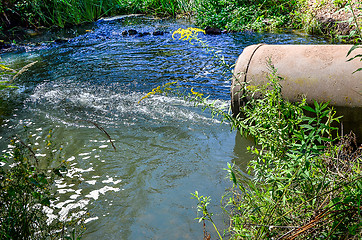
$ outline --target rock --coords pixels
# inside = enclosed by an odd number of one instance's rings
[[[130,36],[135,35],[139,32],[135,31],[137,30],[132,29],[128,30],[128,33]]]
[[[24,46],[18,46],[14,47],[12,52],[19,53],[27,52],[26,51],[26,47]]]
[[[40,34],[40,32],[30,29],[24,29],[24,31],[27,35],[32,36],[30,37],[36,36]]]
[[[154,36],[157,36],[164,35],[164,31],[155,31],[151,34]]]
[[[130,14],[128,15],[122,15],[111,17],[107,17],[101,18],[96,22],[110,22],[118,20],[122,20],[129,17],[136,17],[143,16],[143,14]]]
[[[243,33],[246,34],[250,35],[254,34],[254,31],[252,30],[244,30]]]
[[[207,26],[205,29],[205,33],[209,35],[220,35],[222,33],[220,29],[216,28],[214,28]]]
[[[56,43],[60,43],[59,44],[68,42],[70,40],[66,38],[60,38],[53,41]]]
[[[272,24],[272,20],[268,18],[266,18],[262,20],[262,23],[266,25],[267,26],[273,25]]]
[[[139,33],[137,36],[141,37],[146,36],[151,34],[148,32],[142,32],[144,33]]]
[[[6,48],[1,48],[0,46],[0,53],[6,53],[10,52],[19,53],[26,52],[26,47],[24,46],[15,45],[11,44],[13,45],[8,45],[8,47]]]

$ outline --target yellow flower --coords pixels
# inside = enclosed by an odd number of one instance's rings
[[[179,40],[189,40],[189,41],[192,45],[191,41],[194,39],[197,39],[198,33],[201,32],[205,34],[205,31],[201,29],[197,28],[195,28],[189,27],[191,28],[184,29],[180,28],[177,30],[173,32],[172,37],[174,39],[176,38],[174,37],[176,34],[180,34]]]
[[[201,93],[197,92],[192,89],[194,88],[191,88],[191,92],[192,94],[198,96],[196,97],[201,97],[204,95]]]
[[[172,90],[172,89],[167,86],[170,86],[177,83],[177,81],[173,81],[175,82],[170,82],[166,83],[161,86],[157,86],[157,87],[152,89],[152,91],[148,93],[139,100],[138,103],[139,104],[142,100],[147,98],[151,96],[151,95],[155,95],[157,93],[161,93],[159,94]]]

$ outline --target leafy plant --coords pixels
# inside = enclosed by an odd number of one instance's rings
[[[198,213],[202,213],[202,215],[203,216],[195,218],[200,222],[203,222],[204,230],[204,239],[209,239],[210,237],[206,230],[205,221],[207,221],[211,222],[218,235],[221,240],[223,239],[214,222],[212,218],[213,214],[208,211],[208,208],[207,208],[211,201],[211,199],[208,195],[207,197],[201,195],[201,197],[198,192],[198,191],[193,192],[195,193],[191,193],[193,199],[196,199],[198,202],[197,207],[197,211]]]
[[[276,1],[272,0],[262,1],[236,0],[229,1],[221,0],[211,0],[203,1],[199,0],[195,2],[194,8],[196,13],[196,21],[199,26],[204,27],[208,26],[235,31],[249,29],[258,30],[275,28],[277,26],[287,24],[290,20],[290,13],[294,11],[298,5],[299,1]]]
[[[10,140],[10,148],[8,153],[0,155],[0,239],[69,239],[67,235],[68,229],[73,229],[72,235],[72,239],[80,239],[82,232],[78,232],[79,237],[75,238],[76,234],[75,229],[79,227],[79,223],[80,219],[63,222],[58,219],[49,222],[45,209],[51,207],[51,203],[56,197],[53,187],[56,179],[63,176],[67,171],[67,167],[64,162],[51,169],[46,168],[42,169],[39,165],[38,156],[34,153],[32,145],[27,139],[26,143],[16,136]],[[46,149],[52,149],[51,134],[51,130],[45,139]],[[55,156],[54,150],[50,150],[51,153]]]

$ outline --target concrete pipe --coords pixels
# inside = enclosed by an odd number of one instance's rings
[[[234,76],[231,89],[231,100],[232,110],[235,116],[239,113],[239,109],[242,103],[240,88],[240,82],[247,82],[253,85],[265,84],[267,80],[267,76],[270,72],[267,65],[269,58],[277,70],[277,74],[284,79],[280,82],[282,86],[282,93],[283,97],[291,101],[296,101],[300,100],[302,96],[306,96],[308,103],[313,103],[313,99],[319,102],[325,102],[329,101],[331,105],[344,108],[353,109],[345,112],[353,112],[352,120],[355,124],[354,129],[358,135],[362,136],[362,71],[355,72],[357,69],[362,68],[362,63],[359,58],[350,61],[346,61],[352,57],[362,53],[362,49],[357,48],[347,58],[347,54],[353,45],[273,45],[259,44],[246,47],[238,59],[234,71]]]

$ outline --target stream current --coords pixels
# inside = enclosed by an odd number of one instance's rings
[[[1,58],[9,66],[18,69],[34,61],[39,61],[15,81],[21,88],[1,99],[2,124],[0,130],[0,147],[3,152],[8,151],[8,137],[17,134],[23,134],[25,125],[34,146],[38,146],[37,155],[43,166],[54,166],[55,161],[49,161],[49,153],[43,145],[48,133],[52,130],[52,148],[61,149],[63,159],[70,163],[68,176],[78,180],[69,182],[59,179],[55,184],[60,197],[52,204],[59,217],[70,215],[73,209],[89,212],[86,222],[87,230],[82,239],[201,239],[203,235],[202,225],[193,219],[197,216],[196,201],[189,195],[196,190],[204,196],[211,196],[212,202],[209,210],[215,214],[214,219],[220,230],[228,225],[219,206],[220,198],[231,185],[224,170],[228,163],[235,163],[243,170],[251,157],[246,153],[246,146],[251,143],[230,131],[230,126],[212,118],[209,114],[178,97],[156,95],[137,103],[141,98],[155,87],[171,81],[176,81],[184,88],[201,92],[220,105],[229,104],[230,81],[214,63],[209,54],[202,47],[183,41],[172,39],[172,32],[180,28],[191,27],[191,23],[181,20],[166,20],[143,17],[124,17],[110,21],[104,20],[71,31],[83,32],[67,42],[60,44],[55,43],[39,49],[23,52],[2,54]],[[293,33],[263,33],[243,32],[212,36],[200,34],[201,38],[212,48],[221,51],[228,63],[233,64],[246,46],[263,42],[269,44],[322,44],[327,42],[320,38]],[[162,36],[123,36],[122,32],[130,29],[145,32],[164,31]],[[117,150],[113,149],[106,135],[92,123],[105,129],[112,139]],[[208,231],[215,237],[212,227],[208,225]]]

